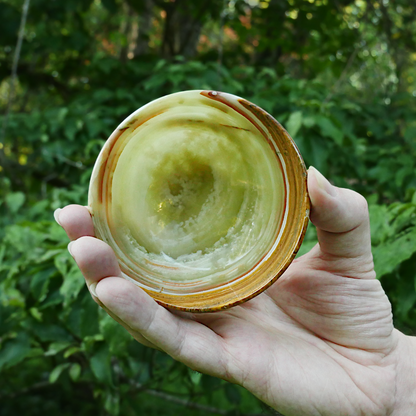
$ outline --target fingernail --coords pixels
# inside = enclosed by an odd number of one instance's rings
[[[72,251],[71,247],[72,247],[75,242],[76,241],[72,241],[68,244],[67,248],[72,257],[74,257]]]
[[[332,196],[336,196],[336,192],[335,188],[317,169],[312,166],[310,166],[308,170],[308,173],[312,173],[315,177],[318,185],[321,189],[327,193]]]
[[[59,220],[59,215],[62,210],[63,209],[59,208],[55,210],[53,216],[54,214],[54,218],[57,223],[61,226],[62,226]]]
[[[98,298],[96,291],[96,289],[97,283],[95,283],[97,282],[93,283],[89,286],[89,290],[94,297]]]

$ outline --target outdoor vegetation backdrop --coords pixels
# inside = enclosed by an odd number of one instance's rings
[[[68,241],[63,230],[53,220],[53,210],[71,203],[86,204],[88,183],[95,159],[107,137],[126,116],[147,102],[169,93],[190,89],[215,89],[237,94],[261,106],[282,123],[296,141],[307,165],[314,165],[336,185],[355,189],[367,198],[371,212],[373,252],[377,274],[392,303],[396,327],[408,334],[416,334],[416,172],[416,17],[413,0],[63,0],[0,0],[0,416],[75,415],[249,415],[274,413],[242,388],[192,371],[162,353],[140,346],[91,300],[82,277],[66,249]],[[302,253],[316,244],[315,229],[310,225]]]

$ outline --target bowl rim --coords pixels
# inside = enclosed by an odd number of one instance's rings
[[[310,203],[307,187],[307,170],[299,150],[294,141],[280,123],[264,110],[258,106],[242,98],[232,94],[209,90],[190,90],[167,95],[159,98],[141,107],[128,116],[114,131],[104,145],[95,163],[91,177],[88,198],[88,207],[91,213],[97,238],[103,239],[97,231],[94,207],[102,194],[102,188],[108,159],[115,144],[129,128],[136,128],[141,113],[155,102],[174,95],[189,93],[198,93],[210,99],[222,102],[243,115],[259,129],[267,141],[271,139],[278,148],[286,164],[287,187],[291,190],[288,195],[288,220],[284,227],[282,236],[274,249],[267,252],[267,258],[264,263],[266,267],[260,267],[255,273],[255,281],[247,282],[243,279],[231,289],[226,289],[229,283],[224,283],[212,290],[216,293],[215,297],[200,293],[177,295],[166,293],[149,290],[130,276],[123,272],[123,277],[135,283],[164,307],[193,313],[221,311],[243,303],[253,298],[263,292],[279,279],[293,261],[303,241],[309,221]],[[279,248],[284,250],[283,257],[278,255]]]

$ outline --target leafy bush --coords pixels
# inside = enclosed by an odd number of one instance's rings
[[[135,108],[133,97],[128,111],[121,105],[126,96],[138,94],[134,91],[105,92],[97,90],[88,102],[78,100],[41,117],[35,113],[13,116],[10,132],[26,139],[31,150],[24,168],[33,176],[40,171],[44,177],[55,175],[55,181],[78,183],[72,186],[56,187],[46,184],[45,198],[38,201],[29,193],[5,191],[1,207],[3,228],[0,249],[0,327],[1,339],[0,362],[3,415],[16,410],[18,395],[29,396],[36,406],[24,409],[25,414],[53,413],[65,407],[67,413],[89,414],[96,407],[86,399],[93,396],[109,414],[133,414],[140,409],[148,414],[178,412],[178,407],[185,406],[189,415],[198,414],[213,401],[218,407],[217,414],[237,410],[243,413],[262,412],[262,405],[241,388],[191,371],[159,352],[151,351],[139,345],[91,300],[81,275],[67,251],[67,238],[63,231],[52,219],[52,210],[70,203],[86,204],[88,179],[93,162],[105,138],[124,116]],[[415,331],[415,283],[413,271],[416,261],[416,196],[412,171],[407,176],[400,173],[402,164],[398,159],[389,157],[390,135],[384,136],[374,133],[376,139],[367,136],[366,131],[374,125],[372,117],[360,105],[344,99],[322,103],[326,90],[319,83],[277,78],[273,71],[263,70],[252,82],[251,68],[239,69],[227,75],[232,82],[224,88],[238,93],[264,107],[284,123],[296,140],[307,162],[315,165],[339,185],[353,187],[367,195],[370,204],[373,248],[376,270],[393,303],[397,326],[407,332]],[[161,73],[156,71],[143,82],[143,89],[150,88],[158,95],[195,86],[187,76],[191,67],[210,89],[208,80],[213,68],[195,63],[172,64],[162,62],[159,66]],[[317,241],[311,226],[301,252],[312,247]],[[164,398],[174,403],[168,408],[157,404],[156,398]],[[370,174],[376,168],[380,170],[384,163],[383,178]],[[409,202],[390,202],[406,195]],[[60,138],[42,141],[41,134]],[[379,105],[379,115],[388,110]],[[43,146],[34,146],[40,140]]]
[[[185,89],[217,89],[237,94],[264,108],[285,126],[299,147],[307,165],[313,165],[337,185],[352,188],[367,197],[371,213],[373,253],[377,274],[392,303],[396,327],[409,334],[416,334],[416,179],[415,175],[416,137],[413,55],[405,62],[405,52],[412,48],[412,3],[401,1],[402,12],[383,1],[374,9],[362,9],[364,2],[340,2],[262,1],[257,7],[239,0],[222,11],[223,0],[207,2],[206,10],[196,10],[197,1],[185,12],[195,20],[194,30],[201,30],[201,41],[192,58],[175,55],[176,43],[168,54],[165,35],[183,39],[173,29],[161,25],[175,2],[158,2],[150,12],[146,8],[151,2],[110,0],[53,2],[40,0],[31,5],[16,87],[16,98],[8,111],[9,72],[20,15],[20,1],[0,1],[0,14],[8,17],[0,30],[0,100],[7,123],[6,135],[0,138],[0,406],[0,415],[109,415],[133,415],[268,414],[273,413],[242,388],[190,370],[161,353],[141,346],[91,301],[83,279],[66,249],[68,242],[64,232],[52,219],[53,210],[71,203],[87,204],[88,179],[101,146],[116,126],[136,108],[163,95]],[[134,28],[135,19],[149,12],[154,26],[145,34]],[[310,225],[300,255],[316,244],[316,231]],[[226,23],[222,62],[216,52],[220,29]],[[268,8],[281,15],[282,25],[278,27]],[[147,50],[137,53],[141,37],[146,40]],[[383,34],[390,21],[403,22],[389,27],[395,33]],[[344,75],[352,71],[347,83]],[[387,16],[378,9],[387,8]]]

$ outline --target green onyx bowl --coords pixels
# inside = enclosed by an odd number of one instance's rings
[[[309,202],[306,183],[306,168],[295,144],[280,124],[264,110],[242,98],[224,92],[196,90],[176,93],[153,101],[137,110],[121,123],[106,142],[94,166],[89,189],[89,208],[93,219],[96,236],[110,245],[116,254],[124,278],[134,282],[164,306],[192,312],[210,312],[232,307],[256,296],[272,284],[291,263],[302,242],[309,218]]]

